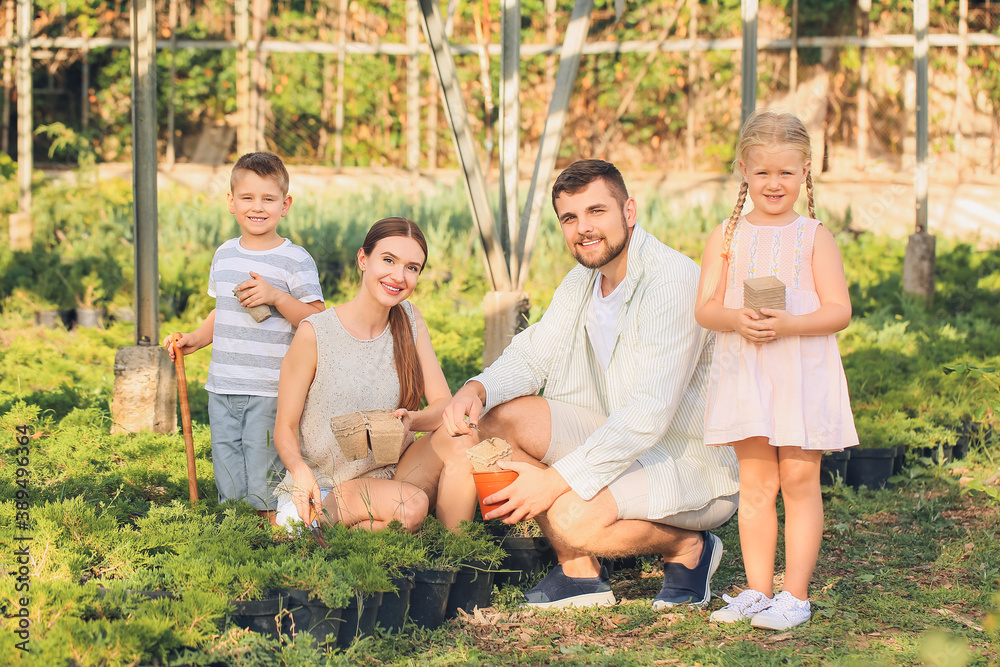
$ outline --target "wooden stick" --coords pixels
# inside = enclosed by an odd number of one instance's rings
[[[174,350],[174,360],[177,379],[181,410],[182,428],[185,443],[190,500],[193,504],[198,501],[198,497],[194,450],[191,418],[186,380],[186,374],[184,365],[183,354],[179,347],[181,333],[174,333],[171,338],[171,344]]]

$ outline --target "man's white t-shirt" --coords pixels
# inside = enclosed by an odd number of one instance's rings
[[[604,276],[600,275],[595,282],[594,291],[588,308],[586,330],[596,356],[602,367],[607,370],[615,339],[615,331],[619,314],[624,300],[623,279],[607,298],[603,296],[601,287]]]

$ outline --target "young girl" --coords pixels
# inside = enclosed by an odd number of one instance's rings
[[[736,159],[743,178],[733,215],[711,233],[703,258],[696,320],[704,327],[718,332],[708,397],[705,432],[706,445],[732,445],[740,462],[739,531],[749,588],[735,597],[723,596],[728,605],[710,615],[712,621],[731,622],[749,618],[754,627],[783,630],[805,623],[811,616],[807,588],[818,557],[823,527],[823,511],[819,475],[821,453],[858,444],[843,369],[834,333],[846,327],[851,317],[851,307],[840,253],[832,234],[815,219],[809,133],[794,115],[761,111],[747,119],[736,148]],[[774,275],[785,284],[785,309],[744,309],[744,279]],[[777,535],[776,501],[779,488],[784,502],[786,564],[783,591],[772,597]],[[804,182],[807,190],[809,219],[792,210]],[[740,216],[747,194],[754,207],[746,216]]]
[[[396,519],[409,531],[417,530],[426,515],[429,501],[424,491],[410,483],[393,478],[396,466],[379,466],[372,455],[348,462],[331,431],[330,420],[335,416],[361,410],[393,410],[407,430],[406,444],[412,441],[412,431],[432,431],[440,425],[442,412],[452,396],[433,349],[427,328],[418,310],[405,299],[413,292],[427,256],[426,240],[416,224],[404,218],[387,218],[372,225],[356,258],[362,275],[360,289],[352,300],[302,320],[281,366],[274,443],[288,472],[280,490],[277,521],[282,526],[297,518],[309,524],[318,519],[376,531]],[[413,468],[414,448],[404,450],[399,466]],[[426,398],[427,407],[420,409],[421,397]]]

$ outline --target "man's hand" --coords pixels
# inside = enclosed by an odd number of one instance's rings
[[[484,520],[501,519],[504,523],[512,525],[522,521],[529,520],[548,510],[558,497],[569,491],[570,487],[554,468],[541,468],[525,463],[500,461],[498,465],[504,469],[518,472],[518,478],[507,487],[484,499],[484,504],[495,504],[506,501],[502,506],[484,516]]]
[[[442,417],[442,425],[447,433],[452,436],[472,434],[472,428],[478,428],[478,422],[481,415],[485,400],[485,388],[478,382],[469,382],[458,391],[445,408]]]

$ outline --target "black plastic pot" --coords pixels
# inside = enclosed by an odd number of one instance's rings
[[[929,458],[937,464],[952,460],[954,447],[950,444],[945,444],[923,447],[919,448],[921,456]]]
[[[277,595],[259,600],[231,600],[230,605],[233,609],[229,619],[234,625],[274,638],[279,638],[281,630],[281,614],[285,602]]]
[[[392,583],[397,589],[396,593],[384,593],[379,607],[376,621],[378,626],[391,634],[400,631],[405,623],[410,603],[411,596],[414,586],[414,575],[411,571],[407,575],[391,579]]]
[[[846,480],[849,485],[855,488],[865,486],[871,489],[884,488],[893,473],[894,460],[896,455],[896,447],[891,448],[853,449],[848,462]]]
[[[414,587],[411,595],[409,613],[410,618],[418,625],[430,629],[434,629],[440,626],[444,620],[451,587],[456,579],[457,573],[453,570],[425,570],[414,573]]]
[[[323,645],[329,644],[327,637],[332,635],[337,642],[339,629],[344,615],[344,609],[331,609],[317,599],[310,600],[307,591],[291,590],[285,591],[284,606],[288,613],[283,617],[283,631],[293,636],[300,635],[304,633],[312,637],[313,643]]]
[[[964,459],[967,455],[969,451],[970,439],[969,435],[960,435],[957,439],[953,449],[953,458],[956,460]]]
[[[508,584],[517,586],[542,573],[546,567],[555,563],[555,553],[548,539],[544,537],[505,537],[500,545],[508,555],[504,560],[494,579],[496,585]]]
[[[895,457],[894,457],[892,474],[895,475],[901,473],[905,459],[906,453],[909,447],[902,445],[897,445],[895,448]]]
[[[373,636],[379,608],[383,598],[383,593],[379,592],[360,598],[356,597],[341,611],[342,615],[337,636],[337,646],[341,648],[348,648],[356,637]]]
[[[491,606],[494,580],[494,572],[487,569],[483,563],[476,563],[462,566],[458,572],[455,581],[451,587],[446,608],[446,618],[457,618],[459,609],[471,613],[476,607],[483,608]]]
[[[848,463],[851,456],[851,450],[847,449],[842,451],[835,451],[825,452],[821,458],[820,479],[821,484],[826,485],[832,485],[838,477],[843,481],[847,479],[847,473]]]

